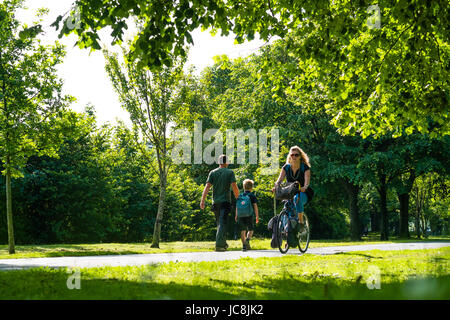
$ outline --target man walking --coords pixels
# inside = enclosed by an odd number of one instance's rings
[[[217,227],[216,238],[216,251],[226,251],[228,246],[226,242],[226,226],[228,214],[231,212],[231,194],[230,185],[232,188],[235,199],[239,196],[239,190],[236,183],[234,172],[228,168],[228,163],[226,155],[221,155],[218,159],[219,167],[211,171],[208,176],[205,187],[203,191],[200,207],[203,211],[205,207],[205,199],[211,187],[213,187],[213,205],[212,209],[215,215]]]

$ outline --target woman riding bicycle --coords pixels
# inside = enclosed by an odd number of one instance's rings
[[[301,148],[297,146],[290,147],[290,151],[287,157],[286,164],[282,168],[278,179],[274,185],[279,185],[286,178],[288,182],[293,182],[298,181],[300,185],[300,192],[294,196],[294,202],[298,215],[299,222],[301,225],[305,222],[303,220],[304,206],[308,201],[307,190],[309,186],[310,182],[310,166],[309,159],[307,155]],[[273,193],[275,190],[275,186],[272,190]]]

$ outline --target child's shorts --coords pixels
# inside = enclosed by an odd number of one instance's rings
[[[247,217],[238,217],[238,218],[237,222],[239,231],[253,231],[254,229],[254,224],[253,219],[254,221],[254,215]]]

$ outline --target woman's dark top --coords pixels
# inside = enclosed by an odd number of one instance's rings
[[[302,162],[299,169],[294,173],[290,164],[286,164],[281,168],[285,170],[287,182],[293,182],[297,181],[299,182],[301,187],[303,187],[305,182],[305,180],[304,175],[307,170],[310,170],[309,166],[305,164]]]

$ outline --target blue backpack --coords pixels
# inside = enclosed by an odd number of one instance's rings
[[[242,193],[238,197],[236,201],[236,203],[237,213],[238,217],[248,217],[253,215],[253,208],[250,197],[248,194],[246,195]]]

